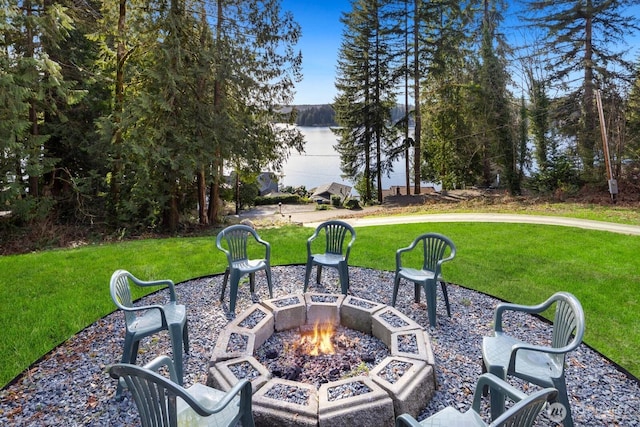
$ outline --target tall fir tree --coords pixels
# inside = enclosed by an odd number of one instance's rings
[[[51,57],[51,50],[66,38],[74,24],[63,4],[37,0],[4,0],[0,12],[2,30],[0,56],[0,80],[3,102],[0,108],[3,123],[0,127],[3,136],[0,140],[1,163],[0,184],[5,209],[12,211],[14,220],[19,221],[41,220],[50,215],[54,201],[44,188],[44,176],[56,168],[56,160],[47,149],[47,142],[50,137],[44,124],[53,117],[61,115],[59,104],[73,102],[75,96],[70,84],[63,77],[60,64]]]
[[[337,149],[341,157],[341,168],[345,176],[364,183],[362,196],[365,201],[372,201],[375,188],[377,201],[382,203],[382,176],[390,171],[391,163],[388,150],[393,150],[393,145],[398,139],[391,122],[391,109],[395,105],[396,97],[397,76],[394,72],[395,54],[390,48],[392,33],[389,28],[397,23],[387,20],[387,10],[392,3],[378,0],[358,0],[351,3],[351,11],[342,15],[341,21],[345,26],[338,62],[338,74],[336,80],[337,95],[334,104],[338,126],[335,131],[338,137]]]
[[[590,181],[598,180],[602,174],[596,173],[596,158],[600,157],[599,146],[598,115],[596,111],[595,92],[605,77],[628,79],[632,70],[632,65],[625,57],[625,40],[627,36],[638,29],[638,17],[630,16],[624,13],[637,0],[533,0],[527,4],[531,25],[547,34],[541,53],[547,60],[550,82],[566,90],[569,100],[580,112],[576,122],[570,114],[566,116],[573,121],[577,151],[581,160],[584,178]],[[573,84],[576,80],[580,81],[579,85]]]

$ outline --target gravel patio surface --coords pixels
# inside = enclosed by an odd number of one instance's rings
[[[124,322],[122,313],[114,312],[86,328],[37,362],[19,378],[0,392],[0,426],[139,426],[137,410],[127,392],[122,402],[114,399],[116,384],[107,373],[108,367],[120,360],[124,338]],[[413,285],[403,284],[395,307],[429,330],[436,359],[438,387],[433,400],[426,403],[419,420],[451,404],[462,411],[470,407],[476,380],[481,373],[481,336],[491,334],[493,309],[499,300],[452,284],[448,285],[452,317],[447,317],[441,294],[438,290],[437,328],[429,328],[424,297],[419,305],[412,301]],[[566,374],[573,415],[577,426],[640,426],[640,384],[636,378],[630,377],[601,355],[583,344],[568,357]],[[179,302],[187,305],[191,351],[184,359],[185,385],[206,381],[207,369],[218,333],[232,318],[227,312],[228,294],[223,305],[219,302],[222,280],[222,275],[184,281],[176,287]],[[393,272],[350,267],[350,294],[389,305],[393,282]],[[274,297],[303,292],[304,266],[273,266]],[[542,340],[549,332],[550,326],[537,318],[523,314],[510,318],[514,335]],[[161,354],[171,354],[168,334],[162,333],[141,342],[138,363],[143,364]],[[239,287],[237,313],[250,306],[252,302],[268,298],[265,276],[259,272],[256,278],[256,295],[249,295],[248,285]],[[337,275],[330,269],[324,269],[322,285],[309,288],[313,292],[338,292]],[[162,292],[143,298],[145,303],[164,301],[166,294]],[[538,418],[537,425],[554,425],[544,414]],[[529,391],[537,388],[509,379],[512,383]]]

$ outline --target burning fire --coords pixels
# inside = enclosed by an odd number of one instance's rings
[[[328,323],[322,323],[316,322],[312,330],[307,332],[303,332],[300,341],[300,348],[304,349],[306,353],[312,356],[317,356],[320,354],[334,354],[335,350],[333,345],[332,338],[334,334],[334,328],[332,324]]]

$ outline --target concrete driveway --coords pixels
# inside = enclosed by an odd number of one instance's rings
[[[321,222],[331,219],[340,219],[356,227],[413,223],[444,222],[475,222],[522,223],[552,225],[574,227],[586,229],[606,231],[630,235],[640,235],[640,226],[564,217],[536,215],[489,213],[457,213],[435,214],[414,214],[410,215],[396,214],[383,215],[389,211],[382,206],[373,206],[353,211],[345,209],[330,208],[326,210],[318,210],[314,204],[306,205],[275,205],[261,206],[242,213],[240,219],[246,218],[261,223],[281,224],[288,223],[300,224],[306,227],[316,228]]]

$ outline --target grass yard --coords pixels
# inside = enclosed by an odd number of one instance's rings
[[[563,227],[521,224],[457,223],[429,223],[359,228],[349,264],[383,270],[394,270],[395,250],[409,244],[417,234],[429,231],[439,232],[450,237],[458,248],[457,259],[444,265],[447,280],[512,302],[528,304],[539,303],[558,290],[568,291],[576,295],[584,306],[587,322],[585,342],[640,378],[640,361],[636,353],[640,345],[640,322],[637,317],[640,301],[640,264],[636,255],[640,252],[640,237]],[[170,278],[176,282],[225,271],[226,259],[215,247],[215,237],[153,239],[0,257],[2,300],[0,304],[0,323],[4,336],[0,348],[4,363],[0,367],[0,384],[4,385],[56,346],[115,308],[109,295],[109,279],[114,269],[123,268],[144,279]],[[272,244],[272,265],[301,264],[305,262],[305,241],[312,233],[311,229],[292,226],[259,230],[261,237]]]

